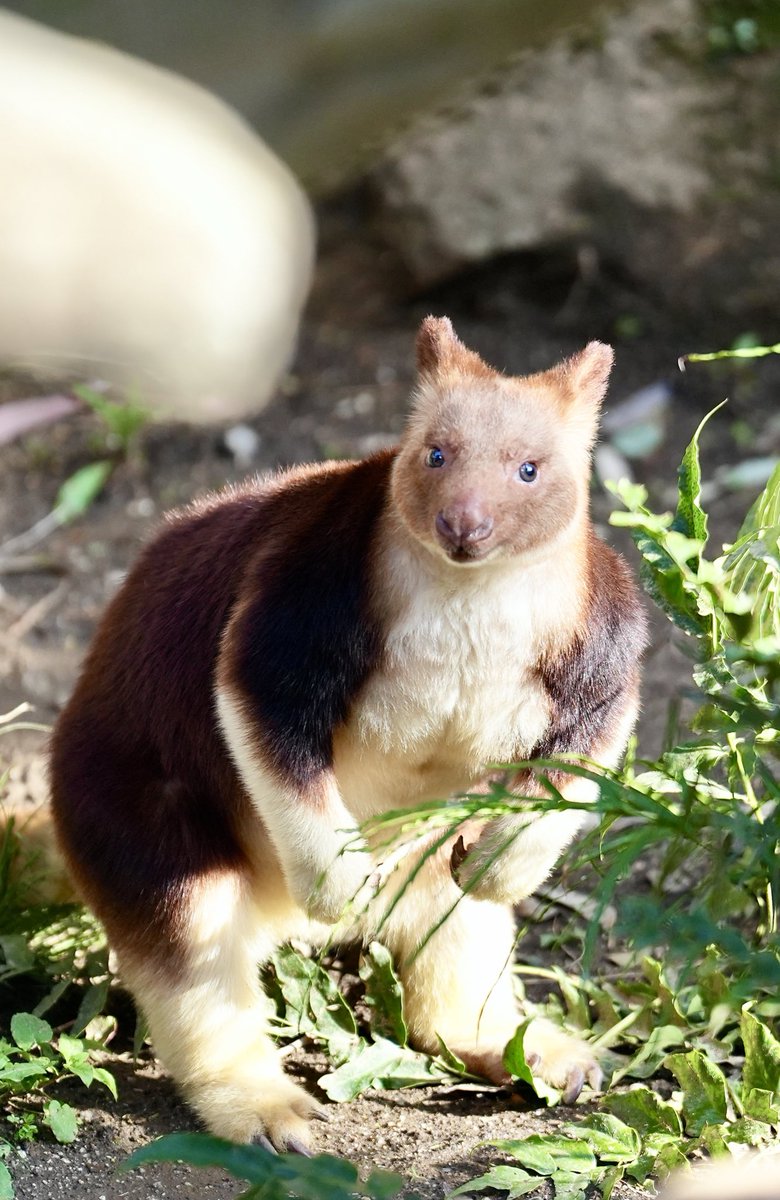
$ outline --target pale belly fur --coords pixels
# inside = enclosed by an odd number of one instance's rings
[[[535,671],[540,645],[540,617],[529,600],[528,580],[508,580],[503,572],[486,582],[475,577],[472,586],[448,594],[436,580],[408,599],[387,638],[383,664],[362,689],[348,725],[337,733],[334,743],[335,775],[346,806],[359,821],[376,813],[430,799],[444,799],[481,781],[490,765],[510,762],[529,754],[549,722],[549,701]]]

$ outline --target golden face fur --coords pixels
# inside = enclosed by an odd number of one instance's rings
[[[393,474],[393,498],[404,523],[419,542],[453,563],[472,565],[516,557],[550,544],[577,522],[587,501],[590,451],[613,357],[611,348],[594,341],[574,357],[549,371],[525,377],[503,377],[461,344],[447,318],[429,318],[423,323],[417,342],[419,382],[414,405]]]

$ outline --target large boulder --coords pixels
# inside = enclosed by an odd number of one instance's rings
[[[258,408],[268,399],[292,351],[313,261],[313,224],[307,200],[287,168],[231,109],[202,89],[171,74],[100,45],[70,38],[0,9],[0,364],[66,379],[97,376],[125,388],[136,387],[141,398],[186,419],[228,419]]]
[[[780,180],[780,52],[713,57],[705,7],[696,0],[636,0],[624,10],[592,18],[589,36],[563,35],[543,49],[525,54],[459,105],[421,121],[391,147],[370,175],[380,199],[386,236],[396,245],[418,282],[435,283],[464,266],[504,253],[570,243],[589,247],[682,305],[720,305],[736,313],[775,306],[780,282]]]

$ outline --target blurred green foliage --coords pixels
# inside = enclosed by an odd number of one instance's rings
[[[780,45],[780,4],[775,0],[701,0],[706,20],[710,53],[716,56],[738,53],[748,54]]]

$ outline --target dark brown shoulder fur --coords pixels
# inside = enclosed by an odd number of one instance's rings
[[[537,668],[552,702],[552,717],[549,729],[534,750],[533,757],[544,758],[569,753],[598,757],[598,749],[611,741],[627,703],[636,697],[639,683],[639,664],[647,639],[647,620],[635,582],[623,558],[591,532],[587,548],[586,569],[585,608],[579,629],[565,651],[544,659]]]
[[[332,733],[347,718],[349,706],[378,659],[382,644],[368,590],[372,545],[377,521],[387,499],[393,454],[389,452],[353,465],[348,474],[317,480],[279,507],[279,520],[272,505],[261,548],[254,558],[244,583],[245,602],[230,630],[223,657],[222,681],[237,689],[262,740],[261,748],[269,764],[300,788],[332,764]]]

